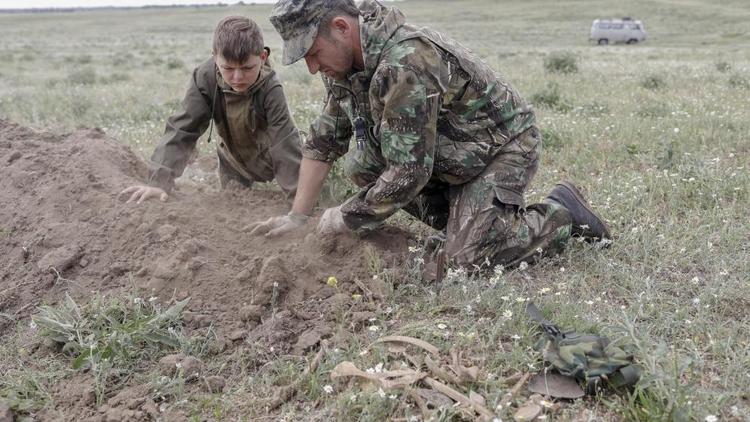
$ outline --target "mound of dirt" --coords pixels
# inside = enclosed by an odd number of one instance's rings
[[[231,189],[220,191],[204,180],[212,181],[210,157],[193,166],[191,182],[186,183],[165,202],[149,201],[139,205],[127,204],[116,195],[126,187],[146,180],[146,166],[131,150],[94,128],[63,135],[40,133],[0,119],[0,252],[0,312],[21,319],[27,317],[39,304],[56,302],[67,294],[84,301],[95,290],[111,295],[122,289],[140,288],[162,301],[192,297],[185,320],[192,329],[213,325],[229,342],[245,340],[276,345],[280,351],[304,352],[332,333],[334,307],[346,306],[348,311],[365,315],[373,311],[375,301],[357,298],[377,298],[379,286],[372,286],[371,260],[376,254],[387,267],[399,268],[410,239],[407,234],[392,228],[361,238],[353,236],[322,238],[314,234],[315,221],[310,223],[305,231],[276,239],[253,237],[242,230],[249,223],[286,212],[287,206],[280,193],[268,190]],[[0,337],[9,328],[10,321],[0,318]],[[338,287],[325,285],[329,275],[337,278]]]

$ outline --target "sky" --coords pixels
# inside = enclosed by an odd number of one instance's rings
[[[34,8],[56,8],[77,7],[128,6],[160,5],[189,4],[215,4],[223,1],[215,0],[0,0],[0,9],[16,9],[21,8],[25,9]],[[245,3],[274,3],[276,0],[244,0]],[[223,3],[228,4],[234,4],[240,0],[224,0]]]

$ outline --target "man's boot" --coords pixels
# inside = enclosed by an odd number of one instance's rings
[[[607,239],[611,239],[611,235],[604,221],[596,214],[578,189],[570,181],[562,181],[556,185],[545,200],[551,200],[563,206],[570,212],[572,219],[572,225],[571,234],[589,239],[595,239],[600,240]]]

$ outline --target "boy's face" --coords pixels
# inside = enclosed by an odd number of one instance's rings
[[[267,58],[267,51],[264,50],[260,56],[252,55],[243,63],[239,63],[227,61],[221,54],[214,54],[214,59],[221,75],[224,80],[234,91],[243,92],[253,85],[257,80],[264,62]]]

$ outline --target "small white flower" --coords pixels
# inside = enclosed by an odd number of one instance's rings
[[[519,265],[518,269],[521,271],[523,271],[527,269],[528,268],[528,264],[525,262],[521,262]]]
[[[378,394],[381,398],[385,398],[386,396],[386,394],[382,388],[382,387],[378,389]]]
[[[585,302],[587,305],[593,305],[594,303],[594,302],[590,300]]]
[[[539,290],[540,295],[541,293],[542,295],[547,293],[551,291],[551,289],[547,287],[545,287]]]
[[[159,297],[153,296],[149,298],[149,302],[153,302],[159,299],[157,298]]]
[[[182,367],[182,363],[179,362],[175,364],[177,369],[181,369]]]
[[[32,320],[29,325],[29,328],[32,330],[36,330],[37,328],[37,324]]]
[[[510,337],[514,340],[519,340],[522,338],[519,335],[515,334],[514,335]]]
[[[373,325],[368,327],[368,330],[372,332],[376,332],[380,330],[380,327],[376,325]]]
[[[679,128],[675,128],[673,129],[674,133],[679,133],[680,131],[680,129]]]
[[[505,301],[509,301],[510,299],[510,297],[508,296],[501,296],[501,300]]]
[[[526,302],[527,299],[523,297],[517,297],[516,300],[516,302],[521,303]]]
[[[506,310],[503,312],[503,316],[508,319],[512,318],[513,314],[514,313],[510,310]]]
[[[323,388],[324,392],[328,394],[332,394],[334,390],[332,386],[330,385],[325,385]]]
[[[420,251],[420,249],[419,247],[409,246],[408,249],[410,253],[415,253]]]
[[[442,329],[440,330],[445,330],[447,327],[447,325],[443,323],[439,323],[438,325],[437,323],[437,328]]]
[[[700,298],[695,297],[692,301],[694,305],[699,305],[701,301],[700,302]]]
[[[705,418],[705,422],[716,422],[718,421],[718,417],[714,415],[707,415]]]

